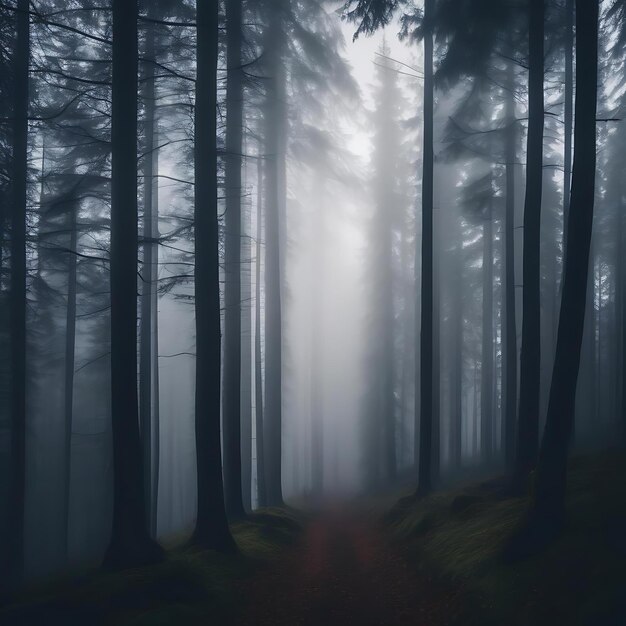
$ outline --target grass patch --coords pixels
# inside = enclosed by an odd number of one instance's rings
[[[240,611],[244,608],[240,591],[246,579],[267,563],[279,556],[285,548],[296,541],[302,528],[297,512],[289,509],[267,509],[249,516],[246,520],[232,525],[232,531],[240,550],[237,556],[227,556],[211,551],[203,551],[180,547],[168,551],[165,561],[154,566],[117,572],[91,572],[24,591],[0,609],[0,622],[5,626],[38,624],[72,626],[182,626],[211,623],[226,625],[235,623]]]
[[[567,503],[568,523],[562,535],[541,554],[515,564],[505,564],[500,557],[505,542],[519,523],[528,506],[528,498],[500,497],[497,482],[475,484],[433,495],[421,501],[408,498],[402,500],[385,518],[395,540],[405,547],[414,566],[433,570],[446,579],[462,586],[473,603],[478,624],[537,626],[560,624],[587,626],[618,626],[626,623],[626,463],[623,451],[610,451],[603,454],[573,459],[569,471]]]

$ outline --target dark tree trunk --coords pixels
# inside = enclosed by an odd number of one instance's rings
[[[159,237],[159,215],[158,176],[159,152],[157,147],[154,153],[153,163],[154,185],[152,193],[152,207],[150,216],[152,245],[151,264],[153,268],[150,273],[151,289],[151,352],[152,388],[151,392],[152,400],[152,458],[151,507],[150,528],[152,536],[156,538],[158,529],[158,497],[160,474],[160,406],[159,347],[158,300]],[[154,130],[154,145],[158,146],[158,121],[155,119]]]
[[[242,324],[241,375],[242,379],[241,400],[241,447],[242,469],[242,495],[244,508],[247,514],[252,511],[252,357],[252,248],[251,209],[248,204],[241,215],[243,220],[241,245],[243,262],[242,267]],[[245,138],[243,153],[247,153]],[[244,181],[243,188],[247,186]]]
[[[454,313],[454,349],[453,353],[454,365],[454,377],[453,390],[454,398],[452,406],[451,451],[451,462],[455,471],[461,470],[462,461],[463,407],[463,375],[464,353],[464,322],[463,299],[463,248],[460,244],[456,249],[455,260],[458,282],[453,285]]]
[[[568,448],[574,419],[575,393],[582,345],[594,203],[596,162],[596,130],[598,51],[598,24],[599,2],[595,0],[577,0],[576,7],[577,48],[576,52],[577,74],[577,88],[575,108],[575,146],[568,232],[569,252],[566,263],[555,361],[545,430],[538,464],[532,513],[540,531],[557,528],[563,522]]]
[[[144,467],[144,491],[146,499],[146,510],[147,526],[152,536],[156,536],[159,456],[158,451],[157,397],[154,382],[158,377],[158,363],[154,369],[155,353],[154,338],[157,332],[156,315],[156,281],[158,274],[156,255],[158,232],[158,199],[158,173],[157,160],[158,150],[156,145],[157,123],[155,118],[156,104],[156,82],[154,76],[155,45],[154,25],[148,23],[146,33],[145,69],[143,95],[145,104],[145,153],[143,167],[144,184],[143,255],[141,294],[139,396],[140,400],[140,421]],[[151,10],[149,17],[155,17]]]
[[[574,43],[574,28],[575,0],[566,0],[565,10],[566,18],[565,51],[564,49],[565,61],[564,126],[564,183],[563,206],[563,272],[564,269],[568,243],[568,221],[570,201],[570,194],[572,171],[572,140],[573,118],[574,86],[573,65]]]
[[[487,464],[491,464],[493,457],[493,424],[494,420],[493,393],[493,381],[494,377],[493,358],[494,347],[493,342],[493,236],[492,206],[490,202],[483,226],[483,266],[482,270],[483,286],[482,332],[481,371],[481,451],[482,461]]]
[[[273,0],[274,11],[267,32],[267,57],[269,77],[267,81],[267,97],[265,113],[267,155],[266,159],[265,254],[265,313],[265,424],[267,505],[280,507],[283,503],[282,486],[282,331],[280,223],[281,206],[284,201],[284,169],[286,132],[286,111],[285,107],[286,75],[282,56],[285,48],[285,35],[282,17],[286,0]]]
[[[263,369],[263,359],[261,341],[262,332],[261,315],[261,277],[263,218],[263,161],[260,154],[257,164],[257,230],[256,234],[255,293],[255,418],[257,473],[257,491],[258,507],[264,507],[267,503],[264,437]]]
[[[403,303],[402,322],[402,344],[400,386],[400,426],[402,430],[401,457],[401,463],[403,467],[410,464],[410,439],[405,435],[409,426],[406,420],[411,419],[409,415],[409,393],[411,385],[411,374],[410,370],[411,358],[411,353],[415,351],[413,344],[413,338],[411,330],[412,322],[411,315],[410,294],[412,293],[410,277],[410,241],[408,235],[408,225],[405,218],[402,225],[401,238],[401,268],[402,272],[400,290]]]
[[[10,302],[11,390],[11,455],[9,496],[8,555],[8,585],[14,587],[22,583],[24,562],[24,522],[26,443],[26,238],[28,113],[29,97],[29,59],[30,53],[29,0],[18,0],[16,16],[16,39],[13,63],[13,116],[12,157],[11,262]]]
[[[510,62],[508,70],[508,89],[506,97],[506,115],[508,126],[506,138],[506,203],[505,212],[505,264],[504,273],[505,293],[504,320],[504,373],[505,377],[504,392],[504,429],[505,465],[509,472],[513,472],[515,457],[515,432],[517,417],[517,379],[518,365],[517,342],[516,299],[515,270],[515,195],[516,185],[515,166],[517,154],[517,125],[515,117],[515,81],[514,66]]]
[[[111,140],[112,144],[111,231],[110,275],[111,279],[111,373],[114,486],[113,525],[110,543],[105,556],[105,566],[116,568],[133,566],[153,562],[161,557],[162,550],[149,536],[147,529],[141,441],[140,437],[137,383],[137,262],[138,240],[137,183],[137,122],[138,52],[137,29],[138,8],[136,0],[113,0],[113,64]]]
[[[311,446],[312,468],[312,488],[315,496],[321,496],[324,488],[324,389],[322,377],[322,348],[321,343],[322,339],[318,322],[313,320],[311,371]],[[319,307],[315,307],[314,316],[320,315]]]
[[[76,328],[77,276],[77,214],[79,207],[79,201],[73,201],[69,208],[68,223],[70,238],[67,257],[68,273],[65,340],[64,382],[64,466],[62,516],[63,541],[62,552],[67,562],[69,555],[69,524],[71,485],[73,412]]]
[[[381,398],[381,413],[380,417],[383,428],[383,470],[384,480],[391,482],[395,481],[397,464],[396,455],[396,420],[395,383],[394,316],[393,248],[393,233],[388,204],[377,209],[382,213],[380,217],[382,228],[380,234],[382,241],[380,261],[382,268],[383,281],[378,294],[383,307],[381,335],[382,343]]]
[[[435,0],[425,0],[424,13],[424,124],[422,192],[422,256],[420,354],[420,380],[416,381],[420,389],[419,421],[420,445],[418,486],[417,495],[422,496],[428,494],[432,487],[433,391],[433,220],[434,157],[433,134],[434,101],[433,82],[433,42],[432,23]]]
[[[432,361],[432,387],[433,391],[432,402],[432,409],[431,484],[436,485],[440,478],[441,450],[441,339],[440,335],[441,323],[441,307],[440,268],[441,262],[439,246],[441,234],[440,227],[441,218],[440,209],[433,206],[433,232],[432,243],[433,267],[432,348],[433,352]]]
[[[245,516],[242,495],[241,449],[241,232],[242,158],[243,92],[243,71],[241,59],[241,45],[242,9],[241,0],[226,0],[227,48],[228,69],[227,74],[227,96],[225,178],[225,199],[224,271],[225,279],[224,302],[225,311],[224,320],[223,413],[224,485],[226,510],[230,518],[237,519]]]
[[[197,476],[197,517],[192,542],[203,547],[224,551],[236,551],[236,545],[228,527],[224,501],[220,431],[221,328],[220,319],[219,254],[216,123],[218,43],[218,1],[197,2],[197,54],[194,153],[196,174],[195,179],[195,208],[194,213],[195,235],[196,378],[195,416]]]
[[[527,172],[524,214],[523,286],[523,313],[520,369],[521,373],[517,445],[513,485],[515,490],[525,490],[529,474],[537,462],[539,421],[540,365],[540,233],[542,190],[544,109],[543,85],[544,81],[544,0],[529,0],[529,97],[527,155]]]
[[[314,217],[314,240],[317,245],[315,263],[315,272],[312,278],[311,336],[310,393],[311,428],[311,449],[312,489],[315,496],[321,497],[324,487],[324,465],[325,461],[324,430],[324,347],[323,343],[324,327],[323,295],[321,287],[325,282],[325,261],[324,250],[321,244],[325,239],[324,219],[325,211],[322,198],[319,207]],[[323,181],[320,177],[316,182],[317,189],[322,189]]]
[[[620,206],[623,210],[619,212],[621,244],[620,247],[620,254],[617,261],[620,265],[620,275],[621,279],[618,286],[621,292],[620,297],[621,304],[620,311],[621,318],[620,320],[621,326],[620,330],[621,334],[621,362],[620,379],[618,383],[620,386],[620,410],[622,434],[622,445],[626,447],[626,269],[625,265],[626,261],[622,253],[624,249],[624,238],[626,235],[626,229],[624,223],[625,217],[622,202],[623,195],[620,188]]]
[[[243,308],[241,315],[242,332],[241,359],[241,489],[244,508],[247,514],[252,511],[252,246],[251,215],[249,211],[244,211],[245,224],[242,239],[241,253],[244,260],[242,267],[241,299]]]

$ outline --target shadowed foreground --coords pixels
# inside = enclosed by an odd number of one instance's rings
[[[243,624],[282,625],[356,624],[363,625],[427,624],[433,626],[456,623],[460,616],[460,592],[415,571],[387,541],[374,521],[356,509],[327,510],[309,524],[300,543],[281,558],[266,572],[249,581],[250,609],[244,619]]]

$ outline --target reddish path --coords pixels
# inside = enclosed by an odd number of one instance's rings
[[[459,622],[460,593],[432,581],[427,575],[416,572],[385,542],[382,533],[371,520],[357,512],[336,510],[327,513],[310,523],[301,542],[272,567],[256,576],[245,591],[250,608],[242,624],[260,626],[312,626],[355,625],[374,626],[415,625],[434,626],[453,624]]]

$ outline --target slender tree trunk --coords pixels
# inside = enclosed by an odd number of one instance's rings
[[[265,283],[265,334],[265,419],[266,437],[267,505],[280,507],[283,503],[282,488],[282,331],[280,223],[281,206],[284,201],[284,172],[286,129],[286,109],[285,105],[286,75],[282,56],[285,48],[285,35],[282,15],[287,0],[273,0],[274,11],[267,32],[267,54],[269,73],[265,114],[267,151],[266,168],[265,244]]]
[[[565,51],[564,49],[565,61],[564,124],[564,183],[563,206],[563,271],[564,271],[568,242],[568,224],[572,170],[572,142],[574,87],[573,60],[574,50],[574,28],[575,0],[566,0],[565,10],[566,16]]]
[[[577,88],[575,119],[575,146],[570,211],[568,223],[569,252],[566,265],[556,353],[546,426],[540,453],[532,512],[541,530],[558,527],[563,522],[568,448],[574,417],[575,394],[583,335],[585,312],[585,298],[593,220],[596,162],[596,125],[598,58],[598,23],[599,1],[576,0],[577,64]]]
[[[242,495],[244,508],[247,514],[252,511],[252,357],[252,249],[251,212],[250,205],[246,204],[242,216],[243,224],[241,245],[243,262],[242,267],[242,343],[241,358],[242,362],[241,371],[242,382],[241,399],[241,446],[242,468]],[[246,188],[248,184],[244,183],[242,187]]]
[[[515,195],[516,185],[515,166],[517,154],[517,126],[515,116],[515,101],[514,94],[515,82],[514,65],[510,63],[508,69],[508,89],[506,97],[506,115],[509,126],[506,137],[506,175],[505,260],[504,353],[505,384],[504,389],[505,413],[504,425],[505,433],[505,464],[508,471],[513,472],[515,456],[515,431],[517,419],[517,391],[518,365],[517,342],[515,265]]]
[[[146,501],[146,520],[149,531],[154,537],[157,504],[153,487],[155,467],[159,465],[159,459],[154,457],[155,446],[154,417],[153,413],[154,403],[153,376],[158,376],[158,369],[153,375],[153,326],[155,281],[157,268],[154,262],[155,240],[155,220],[153,215],[154,207],[158,193],[155,165],[156,147],[155,143],[156,129],[155,111],[156,107],[156,82],[154,76],[155,45],[154,36],[154,25],[148,23],[146,31],[145,72],[143,86],[143,94],[145,105],[145,154],[143,164],[144,190],[143,255],[141,295],[139,388],[140,408],[140,423],[143,453],[144,471],[144,490]],[[154,14],[150,10],[149,17],[154,18]]]
[[[463,375],[464,353],[464,322],[463,299],[463,247],[459,245],[455,253],[456,268],[458,281],[453,285],[454,319],[455,324],[454,333],[454,349],[453,353],[454,365],[454,374],[452,416],[451,464],[456,471],[461,470],[462,459],[463,437]]]
[[[241,224],[242,166],[243,86],[243,71],[241,57],[242,0],[226,0],[227,48],[228,69],[227,74],[227,108],[226,131],[225,184],[226,204],[225,208],[224,265],[225,286],[224,295],[224,335],[223,402],[224,485],[226,509],[230,518],[237,519],[245,516],[242,495],[241,447]]]
[[[441,339],[440,335],[441,323],[441,306],[440,269],[441,261],[439,248],[441,233],[440,229],[441,217],[441,210],[433,207],[433,235],[432,239],[433,271],[433,295],[432,346],[433,353],[432,360],[432,433],[431,484],[436,485],[440,478],[441,452]]]
[[[192,542],[203,547],[229,552],[237,550],[228,526],[224,501],[220,428],[221,325],[220,316],[218,208],[217,173],[217,128],[216,124],[219,3],[213,0],[196,4],[197,51],[194,156],[196,173],[195,180],[195,296],[196,318],[196,374],[195,421],[197,476],[197,516]]]
[[[494,349],[493,338],[493,220],[491,201],[483,226],[483,267],[482,271],[483,285],[482,334],[481,371],[481,451],[482,461],[488,465],[493,461],[493,423],[494,419],[493,392],[493,381],[494,377],[493,364],[493,355]]]
[[[151,286],[151,316],[152,326],[151,330],[152,340],[151,346],[152,396],[152,420],[153,438],[152,449],[153,455],[151,493],[151,535],[156,538],[158,529],[158,497],[160,474],[160,394],[159,353],[158,292],[159,258],[159,187],[158,183],[159,159],[159,152],[157,148],[154,153],[153,161],[154,187],[152,192],[151,225],[152,252],[151,256],[152,268],[150,274]],[[154,144],[158,147],[158,120],[155,120],[154,131]]]
[[[540,340],[540,237],[543,159],[544,100],[543,88],[544,78],[544,0],[529,0],[529,113],[527,149],[527,173],[524,212],[523,286],[523,316],[520,370],[521,374],[517,445],[513,485],[515,490],[525,489],[529,474],[536,464],[538,448],[540,377]]]
[[[312,489],[315,496],[321,497],[324,487],[324,466],[325,462],[324,429],[324,383],[323,379],[324,365],[324,347],[323,343],[324,327],[323,296],[321,287],[326,282],[324,249],[322,245],[325,233],[324,222],[325,208],[322,197],[321,202],[318,210],[313,217],[315,223],[313,228],[316,254],[316,260],[312,279],[311,340],[311,390],[310,394],[311,410],[311,446],[312,468]],[[323,182],[320,178],[316,185],[320,197]]]
[[[416,382],[420,389],[419,421],[420,441],[419,474],[417,496],[423,496],[429,493],[432,487],[433,392],[433,220],[434,157],[433,136],[434,101],[433,82],[433,42],[432,23],[435,0],[425,0],[424,13],[424,129],[422,193],[422,256],[420,352],[420,380]]]
[[[322,339],[319,326],[320,325],[313,320],[311,371],[311,445],[312,467],[312,487],[314,494],[318,497],[322,495],[324,487],[324,387],[321,374],[323,370],[322,365],[321,343]],[[317,311],[313,315],[319,315],[319,307]]]
[[[12,161],[11,256],[10,306],[11,388],[11,455],[9,497],[8,553],[7,586],[16,587],[22,582],[24,563],[24,521],[26,446],[26,238],[28,113],[29,97],[29,61],[30,51],[29,8],[28,0],[18,0],[16,16],[16,40],[13,61],[13,112]]]
[[[479,430],[478,407],[478,397],[479,393],[478,382],[478,365],[476,360],[474,363],[474,382],[473,387],[474,391],[473,398],[473,447],[474,456],[479,455]]]
[[[379,206],[382,229],[380,235],[382,242],[380,262],[383,279],[380,288],[379,295],[383,310],[381,332],[382,347],[381,394],[381,413],[380,417],[383,428],[383,480],[391,482],[395,481],[397,464],[396,453],[396,421],[395,384],[394,315],[393,247],[393,233],[391,219],[388,206]]]
[[[137,251],[138,247],[137,200],[137,125],[138,49],[137,28],[138,8],[136,0],[113,0],[113,66],[111,139],[112,143],[111,240],[110,266],[111,284],[111,372],[114,485],[113,524],[111,539],[105,558],[105,566],[119,568],[153,562],[161,557],[161,548],[150,539],[147,528],[141,439],[139,429],[139,414],[137,384]]]
[[[624,237],[626,234],[626,229],[624,225],[625,216],[623,208],[623,197],[622,187],[620,184],[620,200],[619,204],[620,210],[618,214],[620,221],[621,240],[620,253],[617,260],[620,265],[620,279],[619,288],[621,292],[621,308],[620,312],[621,316],[620,320],[621,326],[621,361],[620,378],[619,383],[621,392],[620,397],[621,404],[620,409],[622,435],[622,445],[626,447],[626,269],[624,265],[626,262],[622,254],[624,247]]]
[[[63,544],[62,549],[65,560],[69,561],[69,525],[71,486],[72,449],[73,407],[75,356],[77,289],[77,215],[79,203],[75,200],[69,208],[68,218],[70,238],[67,257],[68,265],[67,303],[66,308],[65,348],[64,371],[64,460],[63,499]]]
[[[264,433],[263,372],[263,359],[261,341],[262,334],[261,313],[261,266],[263,251],[262,241],[263,219],[263,161],[260,154],[257,163],[257,216],[255,282],[255,418],[257,473],[257,491],[258,507],[266,507],[267,499],[265,463]]]
[[[401,260],[402,277],[401,281],[401,292],[403,304],[402,343],[402,365],[400,395],[402,439],[402,465],[410,466],[410,441],[406,434],[409,425],[407,421],[409,417],[409,392],[411,384],[410,377],[411,352],[414,352],[413,339],[411,329],[413,323],[412,319],[410,294],[414,288],[410,280],[410,242],[408,236],[408,226],[405,216],[401,236],[402,255]]]

